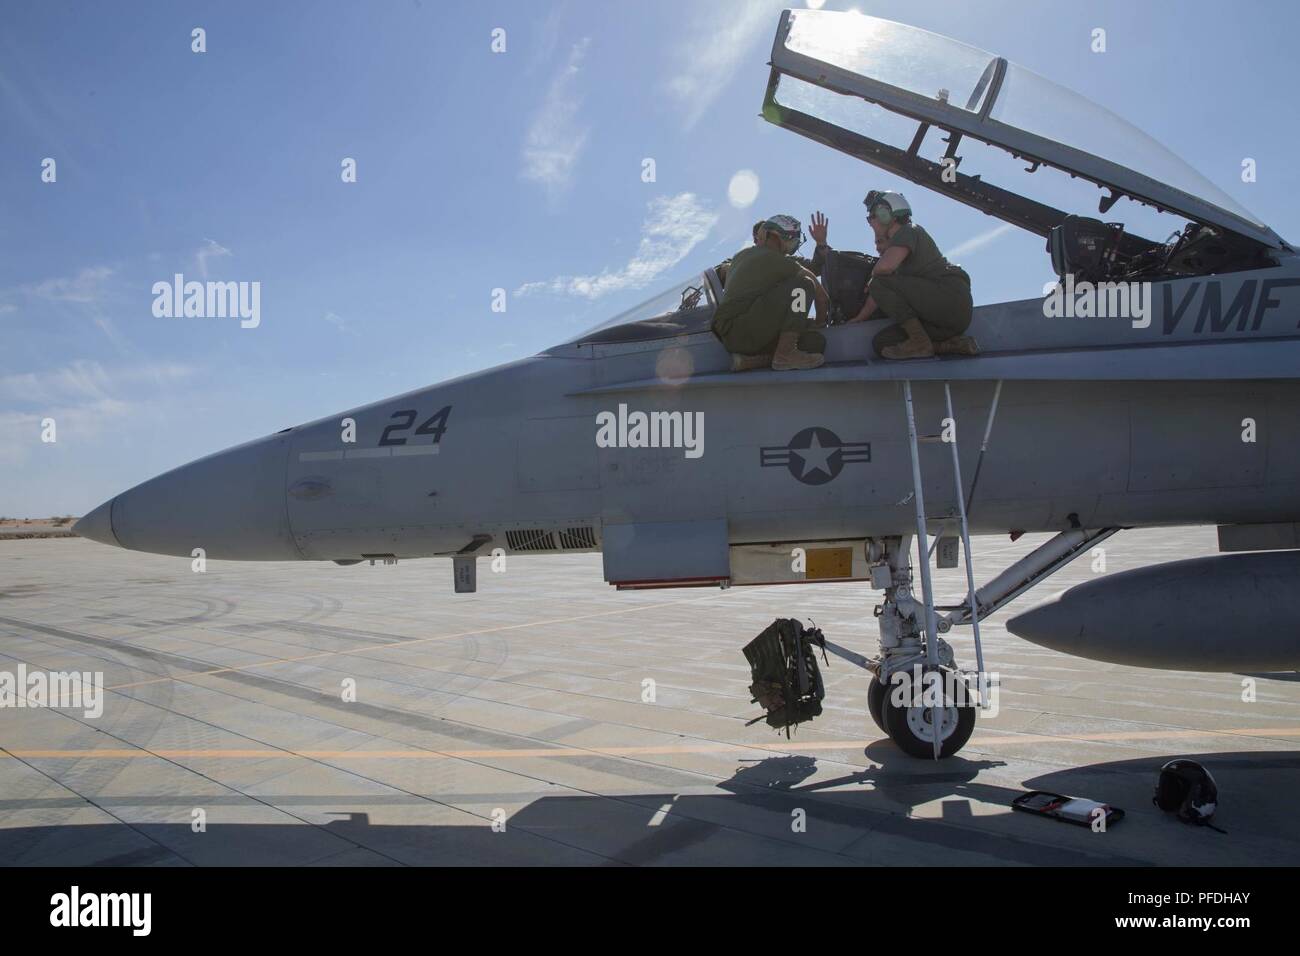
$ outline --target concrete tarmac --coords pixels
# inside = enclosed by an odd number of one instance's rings
[[[1264,866],[1300,864],[1300,827],[1293,801],[1300,784],[1300,685],[1295,674],[1255,677],[1136,669],[1072,658],[1020,641],[1001,626],[1009,613],[1093,574],[1087,555],[985,623],[986,666],[1001,678],[998,715],[981,719],[961,755],[938,763],[908,758],[878,731],[865,712],[867,675],[834,656],[826,669],[827,711],[788,740],[753,718],[742,646],[777,616],[812,617],[831,640],[862,653],[874,653],[876,593],[859,584],[616,593],[601,580],[600,555],[510,556],[504,574],[480,560],[478,594],[454,595],[449,560],[412,561],[389,567],[211,562],[198,574],[187,560],[122,551],[80,539],[0,541],[0,672],[101,671],[107,688],[99,718],[76,709],[0,708],[0,863],[11,865],[1086,865]],[[1220,787],[1219,832],[1182,825],[1150,804],[1157,769],[1176,756],[1191,756],[1209,767]],[[1214,528],[1123,532],[1105,543],[1107,572],[1216,552]],[[1124,808],[1128,817],[1105,833],[1014,812],[1010,800],[1030,788],[1086,797]],[[976,539],[976,580],[988,580],[1043,538]],[[955,603],[965,591],[962,570],[938,572],[940,602]],[[963,665],[974,666],[969,628],[949,636]]]

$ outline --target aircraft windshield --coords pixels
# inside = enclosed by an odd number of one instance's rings
[[[575,343],[632,341],[660,338],[707,329],[713,310],[712,294],[705,276],[697,275],[675,283],[667,289],[648,300],[588,330],[571,341]]]
[[[1080,95],[1022,67],[1009,63],[1002,88],[990,115],[995,120],[1104,158],[1203,200],[1263,228],[1264,222],[1225,193],[1171,151],[1128,122]]]
[[[994,96],[988,118],[1106,160],[1188,194],[1264,229],[1265,224],[1164,146],[1103,107],[1024,68],[1008,63],[1000,88],[991,92],[995,55],[928,31],[855,13],[799,10],[790,13],[790,28],[784,44],[787,50],[918,96],[977,113],[989,110],[988,97]]]
[[[970,110],[976,110],[987,88],[986,71],[996,58],[991,54],[944,36],[890,21],[853,13],[825,13],[818,11],[794,11],[786,45],[788,49],[865,77]]]

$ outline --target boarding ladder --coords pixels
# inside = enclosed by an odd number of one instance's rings
[[[911,381],[906,379],[902,382],[909,441],[923,606],[926,657],[928,667],[933,670],[939,667],[939,627],[935,604],[929,561],[931,552],[928,535],[919,452],[919,443],[944,441],[942,434],[918,436],[911,385]],[[973,630],[977,672],[978,697],[981,707],[988,707],[987,680],[983,659],[975,583],[967,515],[969,502],[961,474],[957,440],[957,426],[952,403],[950,384],[944,381],[947,420],[952,430],[952,440],[945,443],[950,445],[953,476],[968,594],[970,620]],[[970,494],[973,498],[1001,392],[1002,382],[998,380],[991,405]],[[933,735],[934,757],[938,759],[942,744],[938,730],[940,721],[936,714],[934,723],[936,731]]]

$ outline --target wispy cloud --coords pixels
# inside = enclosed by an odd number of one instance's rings
[[[103,294],[106,280],[116,272],[112,267],[102,265],[84,268],[74,276],[47,279],[42,282],[21,287],[21,291],[30,296],[51,301],[61,301],[81,303],[93,303],[99,301]]]
[[[114,368],[111,372],[97,361],[79,359],[59,368],[0,377],[0,399],[32,405],[55,403],[98,403],[116,400],[122,391],[141,385],[165,386],[189,377],[194,370],[182,364],[162,362]]]
[[[979,234],[964,241],[945,253],[946,258],[952,258],[971,255],[981,250],[1012,230],[1014,226],[1008,223],[1004,223],[984,232]]]
[[[76,360],[66,365],[42,371],[0,376],[0,407],[11,406],[16,410],[0,411],[0,465],[17,468],[43,446],[40,438],[43,420],[50,417],[56,423],[60,445],[70,437],[76,444],[112,440],[114,429],[130,416],[148,415],[160,405],[151,399],[149,385],[159,389],[189,378],[194,371],[187,366],[166,362],[107,368],[95,360]]]
[[[535,72],[551,59],[560,43],[562,22],[567,12],[567,3],[561,2],[550,5],[548,13],[533,36],[530,44],[532,51],[526,68],[529,73]]]
[[[333,326],[341,333],[347,333],[352,331],[351,323],[332,311],[327,311],[323,317],[325,321]]]
[[[83,268],[74,275],[46,279],[40,282],[20,286],[15,289],[1,290],[7,295],[15,293],[39,303],[70,304],[79,317],[86,318],[105,335],[120,352],[125,345],[112,320],[105,312],[112,293],[121,294],[121,283],[109,283],[117,273],[117,268],[109,265],[98,265]],[[35,309],[28,308],[25,314],[46,312],[48,307],[38,304]],[[0,307],[0,313],[17,312],[17,307],[11,304]]]
[[[195,257],[200,274],[205,280],[208,276],[208,260],[213,258],[228,257],[232,255],[230,250],[211,239],[205,238],[204,243],[195,253]]]
[[[684,41],[674,44],[672,58],[668,67],[667,92],[678,100],[683,111],[685,128],[689,130],[703,117],[726,87],[744,59],[759,48],[775,34],[779,11],[789,4],[783,0],[734,0],[727,9],[719,9],[720,4],[703,4],[694,23],[686,26],[681,32]]]
[[[587,141],[589,131],[578,120],[582,100],[578,85],[578,77],[590,40],[584,37],[572,46],[564,67],[552,81],[540,107],[534,116],[526,134],[522,155],[521,177],[527,181],[539,183],[553,197],[564,191],[571,181],[575,165]]]
[[[516,297],[542,292],[595,299],[617,291],[642,288],[656,277],[682,260],[700,242],[707,236],[718,220],[718,214],[702,205],[694,194],[688,192],[669,197],[659,197],[648,203],[648,215],[643,224],[637,252],[623,267],[615,271],[604,271],[598,275],[566,276],[525,284],[516,290]]]
[[[44,447],[40,437],[46,417],[54,420],[60,445],[66,445],[69,438],[75,443],[95,442],[111,439],[112,429],[127,416],[140,411],[141,406],[131,402],[110,398],[106,398],[73,405],[49,405],[37,411],[19,412],[0,411],[0,464],[7,469],[19,467],[32,458],[35,450]],[[11,512],[11,506],[5,504],[2,510]]]

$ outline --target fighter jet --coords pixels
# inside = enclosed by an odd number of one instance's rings
[[[1075,655],[1151,667],[1252,672],[1300,667],[1300,642],[1284,623],[1300,612],[1300,257],[1270,228],[1157,143],[1106,110],[1007,60],[933,33],[858,14],[800,10],[780,14],[762,115],[766,120],[1044,238],[1059,283],[1042,297],[977,307],[971,329],[983,354],[890,362],[866,359],[881,321],[827,327],[827,364],[813,371],[730,373],[728,354],[709,328],[723,286],[715,269],[671,286],[642,305],[534,357],[319,419],[185,465],[115,496],[75,525],[81,535],[126,549],[218,559],[357,562],[448,556],[456,592],[474,591],[476,560],[497,553],[601,552],[605,580],[621,589],[861,582],[884,592],[875,613],[880,639],[867,698],[872,719],[909,754],[953,755],[970,737],[979,696],[924,706],[885,693],[909,669],[983,680],[978,623],[1122,528],[1217,524],[1222,554],[1098,578],[1011,619],[1014,634]],[[1005,573],[977,587],[969,536],[1055,532]],[[936,607],[930,583],[930,561],[953,568],[964,552],[969,595],[959,607]],[[1098,214],[1175,217],[1182,226],[1167,241],[1140,236],[1134,225],[1086,216],[1099,188]],[[945,636],[971,626],[977,670],[962,671]],[[1093,195],[1067,210],[1042,199],[1050,178]]]

